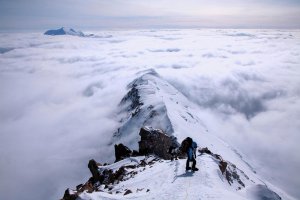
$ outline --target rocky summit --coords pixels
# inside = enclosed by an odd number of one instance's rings
[[[104,198],[113,199],[117,199],[125,196],[134,198],[139,197],[146,199],[151,199],[157,196],[158,189],[156,185],[151,184],[148,186],[149,181],[155,183],[162,183],[176,186],[186,178],[189,179],[193,177],[197,183],[196,177],[201,178],[197,181],[207,184],[208,188],[212,183],[205,177],[210,172],[199,172],[199,176],[191,172],[183,172],[178,168],[183,168],[185,162],[184,153],[180,152],[180,145],[175,137],[166,135],[162,130],[155,129],[148,127],[143,127],[140,131],[141,140],[139,142],[139,151],[133,151],[122,144],[115,145],[115,150],[116,162],[111,164],[101,164],[92,159],[88,162],[88,167],[92,175],[88,181],[82,184],[77,185],[75,189],[66,189],[62,200],[91,199],[100,199]],[[213,170],[214,180],[231,191],[241,191],[245,188],[250,188],[254,193],[250,195],[256,196],[259,199],[266,199],[281,200],[280,196],[265,185],[259,179],[249,176],[234,164],[223,159],[221,155],[213,153],[206,147],[198,149],[197,161],[201,170]],[[174,145],[179,149],[178,154],[182,156],[179,160],[174,161],[170,161],[170,154],[168,154],[167,147]],[[168,194],[172,197],[179,198],[184,197],[177,194]],[[233,197],[236,195],[230,194],[225,194],[224,198]],[[162,180],[165,171],[167,175],[166,180]],[[160,199],[167,199],[170,198],[166,196]]]

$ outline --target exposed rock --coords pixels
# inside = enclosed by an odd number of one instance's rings
[[[125,158],[132,156],[133,152],[127,147],[121,143],[122,144],[118,144],[117,146],[117,144],[113,147],[115,147],[115,156],[116,160],[115,162],[119,161]]]
[[[140,131],[139,135],[141,136],[141,141],[139,141],[139,153],[142,155],[146,155],[153,154],[161,158],[166,159],[171,159],[171,155],[168,152],[169,147],[172,146],[179,147],[179,144],[174,136],[170,136],[162,132],[161,130],[149,128],[142,128]]]
[[[233,164],[227,161],[224,161],[222,157],[220,155],[212,153],[206,146],[205,148],[199,149],[198,152],[202,154],[208,154],[215,158],[218,163],[220,171],[225,177],[229,184],[230,185],[237,183],[237,190],[239,190],[243,187],[245,187],[245,185],[243,181],[241,180],[241,176],[245,177],[243,178],[249,180],[249,178],[243,171],[239,169]]]
[[[100,181],[101,183],[102,181],[102,179],[99,173],[98,169],[99,169],[96,161],[92,159],[93,160],[90,160],[88,164],[88,169],[89,167],[90,171],[92,174],[94,182]]]
[[[73,191],[68,188],[69,189],[66,189],[63,197],[62,200],[77,200],[75,199],[79,196],[78,195],[77,193]]]
[[[135,157],[136,156],[140,156],[139,152],[135,150],[134,151],[133,149],[132,154],[131,156]]]
[[[102,191],[111,194],[116,185],[131,178],[135,177],[138,173],[143,171],[147,168],[151,168],[156,162],[163,162],[163,159],[170,159],[171,155],[167,152],[170,146],[175,146],[178,150],[179,144],[175,137],[167,135],[161,130],[145,127],[140,130],[141,139],[139,143],[139,152],[130,150],[129,148],[122,144],[115,145],[116,162],[126,158],[128,159],[123,162],[114,165],[119,167],[117,168],[99,164],[93,159],[89,161],[88,166],[93,176],[84,184],[77,185],[75,190],[66,189],[63,200],[76,200],[82,192],[86,192],[90,193],[96,191]],[[197,150],[202,154],[208,154],[217,163],[222,174],[227,181],[229,185],[237,190],[244,188],[249,178],[243,171],[239,169],[233,164],[224,160],[220,155],[212,153],[207,147]],[[271,196],[275,196],[277,200],[277,194],[264,188],[257,188],[263,192],[258,192],[263,199]],[[134,155],[143,155],[146,157],[130,158]],[[130,190],[125,190],[124,196],[133,192]],[[137,189],[137,192],[144,190],[142,189]],[[151,190],[145,189],[147,193]],[[151,154],[154,156],[146,156]]]
[[[126,190],[127,191],[123,194],[125,195],[127,195],[133,192],[130,190]]]
[[[226,170],[226,171],[225,175],[227,180],[230,185],[234,183],[234,181],[237,181],[239,184],[240,185],[243,187],[245,187],[245,185],[240,178],[239,173],[238,175],[238,170],[235,165],[231,164],[231,166],[230,164]]]
[[[82,193],[80,192],[87,191],[89,193],[93,193],[91,192],[95,191],[95,189],[92,182],[89,181],[84,184],[81,184],[77,186],[76,187],[76,191]]]
[[[136,84],[132,84],[132,88],[131,89],[123,98],[120,103],[120,105],[127,103],[125,102],[130,102],[130,104],[127,108],[127,111],[134,111],[132,112],[132,116],[133,116],[138,112],[140,108],[143,104],[140,100],[139,89],[138,91],[137,86]]]
[[[227,166],[227,162],[224,161],[220,161],[219,166],[220,169],[222,173],[223,175],[226,170]]]
[[[201,149],[200,149],[197,151],[201,154],[205,154],[204,153],[211,155],[212,155],[212,152],[206,147]]]

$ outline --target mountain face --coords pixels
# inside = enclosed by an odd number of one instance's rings
[[[75,31],[75,30],[71,28],[67,28],[63,27],[59,29],[57,29],[49,30],[44,33],[44,35],[53,35],[51,36],[58,35],[67,35],[78,36],[83,37],[86,35],[83,32],[79,31]]]
[[[88,164],[93,176],[84,184],[77,186],[76,190],[67,189],[63,199],[80,199],[84,200],[113,199],[228,199],[271,199],[275,200],[292,198],[271,184],[263,180],[243,158],[239,152],[210,132],[201,120],[203,116],[200,108],[192,103],[179,91],[153,70],[141,74],[127,86],[128,91],[119,104],[119,117],[120,127],[112,136],[112,144],[122,143],[122,147],[126,152],[123,157],[116,155],[118,162],[108,165],[102,165],[94,161]],[[196,160],[199,171],[195,172],[185,172],[186,159],[182,158],[173,161],[163,159],[163,154],[155,153],[158,149],[165,152],[166,146],[162,147],[156,142],[160,140],[162,144],[172,144],[165,141],[169,138],[172,143],[180,144],[185,137],[191,137],[198,144],[198,148]],[[147,148],[152,150],[147,153],[141,150],[141,144],[145,145],[150,144]],[[158,138],[155,143],[152,138],[153,134]],[[147,138],[145,134],[151,135]]]

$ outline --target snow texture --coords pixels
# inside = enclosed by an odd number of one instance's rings
[[[245,189],[243,186],[235,187],[234,184],[228,182],[225,177],[220,171],[217,163],[213,157],[209,155],[198,155],[196,159],[198,167],[200,167],[200,171],[195,172],[189,171],[185,171],[185,160],[181,159],[181,160],[170,161],[162,160],[155,161],[154,157],[144,158],[145,157],[131,158],[126,159],[108,166],[100,167],[100,171],[106,169],[111,169],[115,171],[122,167],[128,166],[127,172],[128,176],[124,178],[125,180],[109,186],[106,189],[103,184],[98,187],[100,191],[91,193],[83,192],[78,198],[83,200],[118,199],[192,199],[253,199],[260,200],[265,199],[279,200],[281,197],[266,186],[263,182],[256,178],[254,173],[249,177],[239,172],[238,173],[242,178],[245,185]],[[137,165],[143,160],[147,160],[143,163],[150,163],[152,164],[141,165]],[[283,196],[284,199],[289,199],[289,196]],[[130,194],[125,193],[130,190]]]

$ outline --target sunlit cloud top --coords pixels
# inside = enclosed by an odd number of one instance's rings
[[[193,27],[230,28],[300,28],[300,0],[224,0],[220,1],[214,0],[207,1],[201,0],[154,0],[150,1],[142,0],[51,0],[0,0],[0,29],[13,29],[17,28],[22,29],[26,28],[30,29],[43,28],[51,26],[71,26],[81,28],[144,28],[167,27]]]

